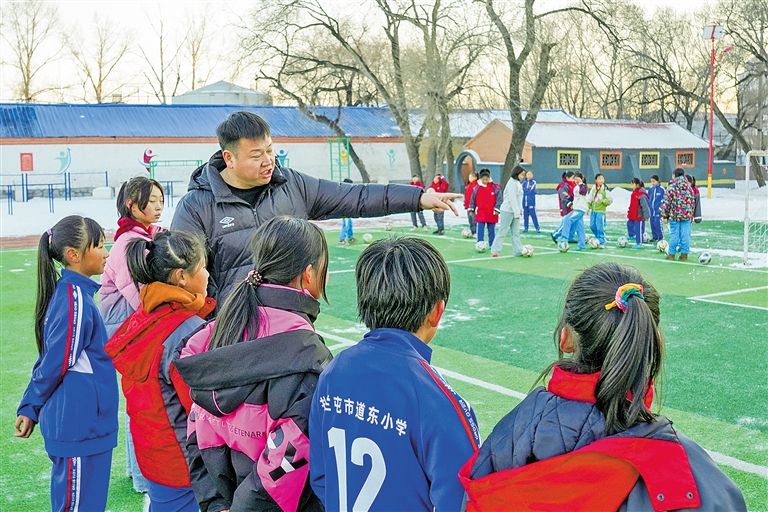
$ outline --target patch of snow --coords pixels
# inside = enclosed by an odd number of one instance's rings
[[[18,269],[10,269],[9,272],[17,273],[19,272],[23,272],[26,270],[24,269],[16,268]]]

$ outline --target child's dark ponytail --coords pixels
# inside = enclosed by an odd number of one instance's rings
[[[177,269],[182,269],[188,272],[193,273],[205,264],[205,250],[202,240],[195,235],[180,231],[159,231],[152,240],[146,240],[142,238],[136,238],[130,241],[126,248],[126,259],[129,272],[138,289],[138,284],[148,284],[154,282],[160,282],[171,284],[171,274]]]
[[[603,263],[587,269],[575,279],[567,294],[563,313],[555,333],[555,341],[561,359],[554,364],[567,371],[583,374],[601,372],[595,392],[597,406],[605,417],[606,433],[611,434],[622,431],[641,421],[652,422],[653,416],[643,403],[649,387],[660,375],[663,352],[663,337],[658,327],[660,318],[659,295],[655,288],[634,268],[613,263]],[[566,359],[560,348],[561,331],[570,328],[574,347],[573,355]],[[621,305],[611,305],[618,294]]]
[[[256,290],[262,283],[281,285],[286,285],[304,272],[308,265],[313,265],[317,273],[321,295],[327,300],[325,292],[325,280],[328,262],[328,251],[326,239],[321,229],[306,220],[282,216],[273,218],[261,225],[255,232],[251,243],[253,267],[246,280],[238,284],[224,301],[216,319],[216,323],[209,345],[210,349],[233,344],[243,341],[248,337],[255,337],[258,330],[258,308],[260,304]]]
[[[82,251],[98,246],[104,240],[104,232],[100,225],[92,219],[74,215],[64,218],[41,236],[38,246],[37,292],[35,314],[35,335],[38,352],[42,353],[44,349],[44,324],[48,306],[54,292],[59,277],[55,261],[64,266],[65,262],[65,251],[69,247]]]

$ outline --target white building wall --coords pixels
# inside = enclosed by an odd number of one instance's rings
[[[154,160],[198,160],[207,161],[212,154],[219,149],[217,143],[142,143],[88,144],[69,143],[65,144],[46,144],[0,145],[0,184],[20,183],[20,153],[33,153],[34,170],[30,175],[30,183],[62,183],[62,177],[58,174],[69,147],[71,157],[70,170],[73,188],[104,186],[104,170],[108,173],[109,185],[116,188],[124,181],[134,176],[147,174],[142,164],[145,150],[150,148],[156,156]],[[405,147],[402,143],[383,142],[379,143],[359,143],[354,146],[365,163],[372,180],[380,182],[399,181],[408,182],[410,175]],[[288,152],[289,163],[292,168],[319,178],[330,178],[329,147],[326,142],[296,143],[275,142],[275,151],[284,150]],[[183,182],[183,186],[174,186],[176,195],[183,193],[194,165],[180,167],[157,167],[156,178],[160,181],[172,181]],[[362,181],[356,166],[352,164],[351,177],[354,181]],[[390,165],[389,150],[394,150],[394,164]],[[89,175],[78,173],[97,173]]]

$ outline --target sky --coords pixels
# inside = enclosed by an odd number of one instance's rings
[[[87,39],[95,19],[117,26],[124,35],[140,45],[151,59],[157,59],[157,49],[150,43],[156,38],[152,35],[162,18],[171,38],[180,41],[187,30],[187,20],[197,18],[208,20],[206,41],[209,53],[208,63],[203,66],[210,69],[207,84],[224,79],[246,87],[256,87],[249,74],[228,64],[225,56],[233,55],[238,43],[229,28],[248,23],[256,2],[247,0],[212,1],[198,0],[132,0],[48,0],[48,3],[56,5],[60,16],[59,23],[63,34],[82,39],[84,49],[89,47]],[[157,101],[143,85],[146,81],[142,75],[149,70],[138,48],[123,61],[115,76],[119,76],[125,101],[143,103]],[[62,57],[42,70],[39,78],[41,82],[62,88],[69,86],[63,97],[46,96],[47,101],[76,101],[83,95],[76,67],[67,53],[62,51]],[[0,101],[12,101],[16,77],[14,71],[7,63],[12,56],[7,45],[3,45],[0,61]],[[658,7],[666,7],[682,12],[695,10],[709,3],[709,0],[636,0],[650,16]],[[538,0],[536,9],[551,9],[571,4],[573,0]],[[349,3],[344,0],[325,0],[329,8],[343,8]],[[188,78],[179,85],[178,93],[186,92],[192,85]],[[0,11],[4,11],[15,0],[0,0]],[[47,47],[46,52],[54,52],[60,48]],[[198,80],[197,87],[204,84]]]

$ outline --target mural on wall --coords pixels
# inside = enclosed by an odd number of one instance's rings
[[[62,174],[68,172],[72,159],[71,152],[71,148],[67,146],[66,151],[60,151],[59,156],[54,159],[59,160],[59,168],[58,173]]]
[[[150,166],[151,160],[157,156],[150,148],[146,148],[144,152],[142,161],[141,159],[140,161],[141,164],[145,169],[149,174],[151,168]]]

